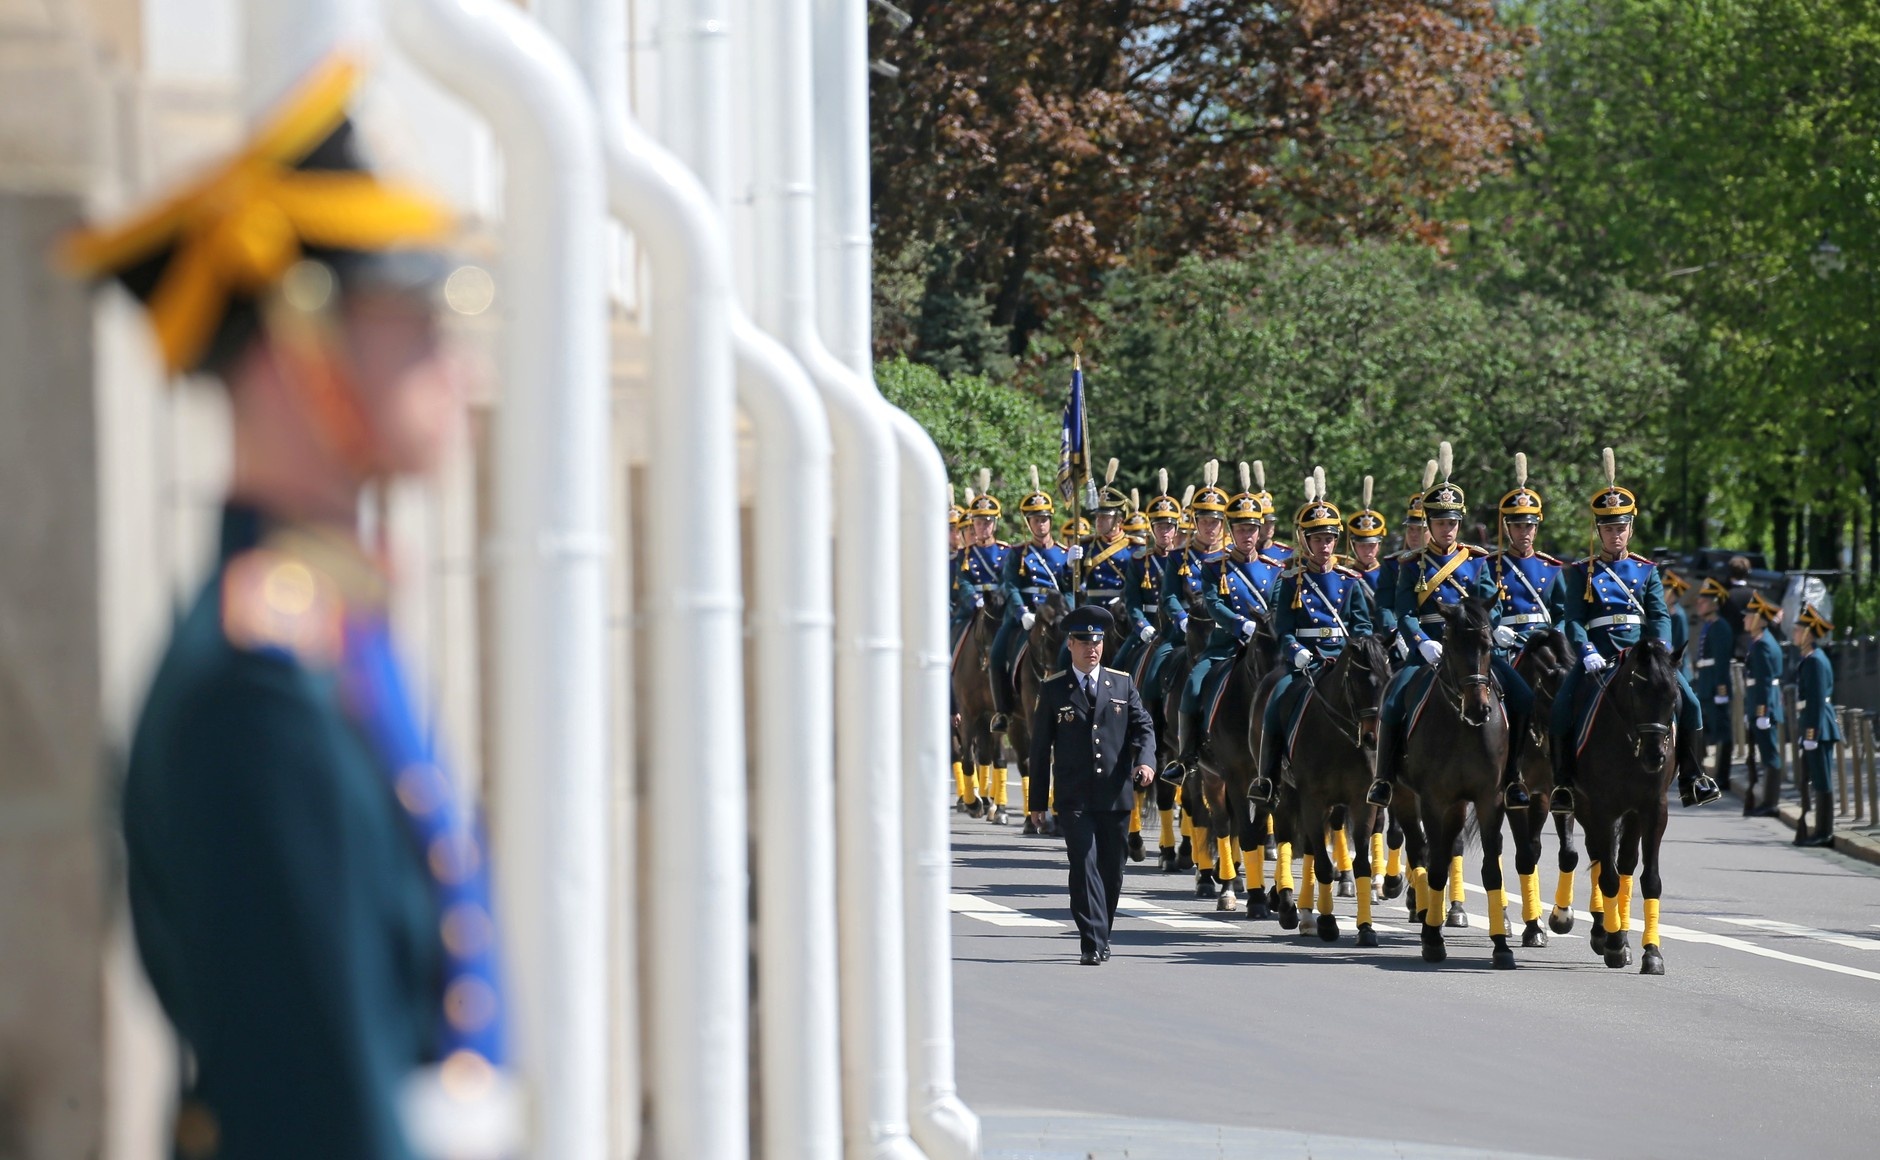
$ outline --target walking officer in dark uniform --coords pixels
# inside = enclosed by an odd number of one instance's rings
[[[62,256],[76,274],[117,280],[144,302],[168,371],[214,375],[228,388],[234,463],[215,571],[177,624],[138,721],[122,796],[129,902],[141,963],[190,1057],[175,1126],[174,1154],[223,1160],[402,1160],[422,1154],[492,1154],[477,1122],[522,1121],[516,1094],[504,1075],[506,1022],[486,859],[474,815],[432,744],[388,629],[389,574],[356,528],[363,489],[434,469],[463,418],[463,385],[440,339],[437,300],[451,267],[434,248],[450,228],[449,214],[424,195],[379,181],[366,167],[346,113],[357,70],[341,60],[321,65],[233,161],[129,222],[73,235]]]
[[[1147,788],[1154,780],[1155,739],[1152,721],[1127,673],[1101,666],[1105,635],[1115,629],[1113,616],[1104,608],[1084,605],[1065,617],[1070,667],[1047,677],[1041,687],[1031,731],[1029,806],[1034,824],[1043,825],[1046,807],[1054,801],[1059,826],[1067,841],[1071,909],[1080,935],[1081,964],[1094,966],[1109,958],[1110,935],[1121,889],[1129,819],[1137,787]]]

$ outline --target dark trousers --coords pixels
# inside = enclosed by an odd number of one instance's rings
[[[1072,914],[1080,935],[1081,951],[1089,953],[1107,949],[1122,885],[1129,816],[1129,810],[1058,809],[1058,820],[1066,839],[1069,864],[1069,890]]]

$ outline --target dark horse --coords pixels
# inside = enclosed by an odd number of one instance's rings
[[[1510,740],[1507,720],[1492,672],[1491,611],[1487,602],[1471,597],[1452,605],[1438,605],[1445,624],[1441,656],[1429,677],[1413,685],[1405,704],[1412,715],[1403,741],[1402,780],[1415,794],[1417,823],[1406,828],[1412,863],[1422,868],[1427,885],[1421,938],[1423,959],[1434,964],[1446,958],[1442,927],[1449,875],[1472,805],[1476,813],[1483,849],[1483,885],[1487,891],[1493,966],[1511,970],[1517,965],[1505,931],[1505,898],[1501,862],[1503,810],[1498,783]],[[1529,841],[1525,814],[1511,817],[1518,844]]]
[[[1004,599],[996,592],[988,593],[986,605],[975,612],[955,648],[950,672],[957,719],[954,731],[955,759],[963,768],[965,788],[972,796],[961,795],[972,817],[988,816],[993,823],[1003,823],[1005,810],[997,801],[996,788],[990,801],[978,794],[981,781],[997,786],[988,779],[1007,777],[1000,750],[1000,739],[989,730],[993,707],[988,671],[991,644],[1003,615]]]
[[[1020,661],[1015,667],[1018,712],[1010,716],[1007,736],[1021,775],[1021,785],[1028,788],[1030,775],[1029,763],[1031,719],[1037,705],[1040,687],[1045,677],[1054,671],[1065,637],[1062,623],[1068,612],[1067,602],[1060,593],[1052,593],[1037,610]],[[1047,812],[1045,832],[1054,832],[1056,826]],[[1026,832],[1033,833],[1028,814]],[[1029,812],[1030,803],[1026,802],[1023,807]]]
[[[1593,946],[1610,968],[1624,968],[1632,959],[1627,945],[1633,870],[1638,866],[1642,836],[1644,869],[1638,883],[1645,902],[1641,974],[1662,975],[1665,969],[1659,940],[1660,849],[1667,822],[1667,792],[1675,774],[1676,718],[1680,696],[1673,657],[1659,642],[1648,642],[1623,651],[1598,692],[1598,681],[1586,680],[1581,686],[1587,696],[1599,697],[1579,753],[1574,796],[1577,819],[1585,830],[1587,850],[1604,903],[1603,924],[1592,932]]]
[[[1513,665],[1535,692],[1535,709],[1531,717],[1534,734],[1524,754],[1521,772],[1532,798],[1528,814],[1529,841],[1515,844],[1516,866],[1522,889],[1524,930],[1522,936],[1523,947],[1548,946],[1548,928],[1563,935],[1573,929],[1572,890],[1580,853],[1574,847],[1572,819],[1564,815],[1552,817],[1559,843],[1557,854],[1558,875],[1554,905],[1544,927],[1540,921],[1541,901],[1537,874],[1541,851],[1541,838],[1548,824],[1554,774],[1545,722],[1551,719],[1552,704],[1571,665],[1576,663],[1564,633],[1553,627],[1530,634]]]
[[[1267,819],[1267,806],[1249,801],[1248,790],[1258,770],[1257,725],[1269,684],[1262,678],[1271,666],[1277,645],[1263,622],[1259,632],[1238,650],[1221,687],[1209,733],[1209,741],[1196,767],[1185,780],[1182,795],[1185,809],[1189,810],[1198,848],[1205,831],[1215,868],[1212,882],[1203,877],[1196,888],[1203,896],[1215,882],[1219,887],[1217,911],[1235,911],[1242,863],[1248,874],[1248,919],[1268,918],[1267,896],[1263,887],[1263,844]]]
[[[1290,830],[1318,867],[1334,867],[1325,834],[1349,827],[1350,849],[1357,878],[1358,946],[1379,946],[1371,920],[1373,864],[1371,839],[1378,811],[1364,800],[1372,779],[1379,698],[1390,675],[1389,652],[1380,637],[1365,635],[1352,638],[1324,670],[1311,679],[1293,736],[1290,758],[1281,775],[1282,834]],[[1317,935],[1327,943],[1338,939],[1331,877],[1319,877]],[[1298,920],[1291,890],[1280,890],[1282,925],[1292,926]],[[1264,745],[1284,745],[1285,738],[1265,737]]]

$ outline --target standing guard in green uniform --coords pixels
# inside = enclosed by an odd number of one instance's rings
[[[1745,608],[1744,626],[1748,641],[1745,677],[1745,717],[1750,739],[1750,760],[1746,761],[1744,816],[1776,817],[1785,767],[1776,727],[1786,720],[1781,687],[1783,656],[1775,629],[1781,610],[1758,592],[1753,592]],[[1759,796],[1756,792],[1759,779],[1764,790]]]
[[[1800,846],[1832,846],[1835,807],[1832,794],[1832,775],[1834,768],[1834,746],[1843,739],[1832,703],[1834,682],[1832,665],[1819,643],[1830,635],[1834,626],[1811,604],[1803,603],[1791,638],[1800,655],[1796,673],[1796,732],[1804,770],[1814,798],[1815,820],[1812,835],[1805,829],[1806,813],[1798,816],[1794,844]]]
[[[1735,650],[1735,634],[1722,612],[1729,593],[1715,577],[1707,577],[1700,588],[1697,600],[1700,622],[1696,653],[1692,666],[1694,691],[1699,697],[1706,739],[1713,739],[1718,747],[1713,776],[1721,792],[1728,792],[1733,761],[1733,733],[1729,710],[1732,699],[1731,665]]]
[[[1661,581],[1665,591],[1669,614],[1671,619],[1670,646],[1673,656],[1681,659],[1690,635],[1689,618],[1682,602],[1691,585],[1667,564],[1660,564]],[[1684,668],[1684,661],[1680,659],[1680,668]]]
[[[422,725],[388,628],[389,580],[380,557],[356,532],[364,488],[434,469],[462,420],[464,390],[439,334],[437,297],[450,267],[435,249],[451,228],[449,214],[428,196],[379,181],[366,167],[347,112],[358,70],[340,59],[321,65],[229,164],[123,224],[74,235],[63,256],[77,274],[118,280],[145,302],[168,371],[220,377],[229,392],[234,465],[215,570],[176,626],[137,724],[122,798],[129,901],[138,949],[158,998],[190,1055],[176,1125],[175,1154],[229,1160],[394,1160],[491,1144],[478,1123],[503,1125],[519,1144],[517,1095],[503,1073],[505,1016],[486,860],[477,824]]]

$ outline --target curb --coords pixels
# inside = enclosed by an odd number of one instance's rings
[[[1880,841],[1866,835],[1844,831],[1837,828],[1833,836],[1833,851],[1864,862],[1880,865]],[[1779,818],[1793,831],[1801,816],[1800,804],[1792,802],[1779,802],[1778,807]]]

